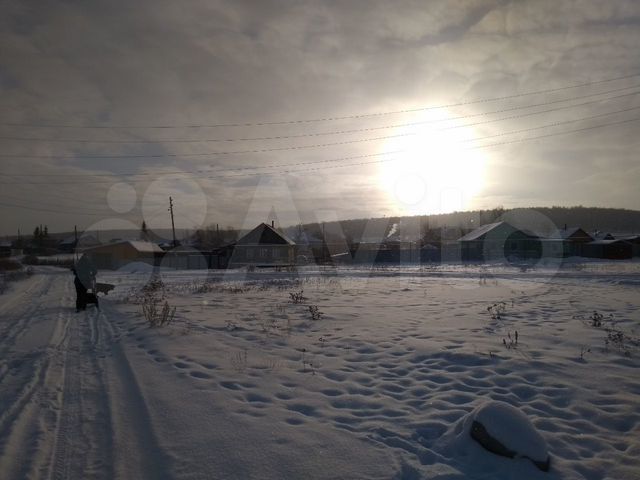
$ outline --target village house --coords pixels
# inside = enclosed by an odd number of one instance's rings
[[[151,242],[128,240],[123,240],[88,248],[84,250],[85,254],[89,256],[97,268],[102,269],[117,269],[127,264],[134,262],[140,262],[147,263],[151,265],[158,265],[163,255],[163,250],[157,245]]]
[[[258,267],[273,266],[287,266],[294,265],[296,260],[296,244],[284,234],[275,229],[274,224],[270,225],[262,223],[228,247],[229,255],[228,267],[248,266],[249,265]]]
[[[631,242],[623,239],[600,239],[584,244],[582,253],[585,257],[607,259],[630,259],[633,255],[633,247]]]
[[[542,252],[540,240],[538,236],[524,230],[518,229],[506,222],[502,221],[481,226],[460,238],[459,241],[461,260],[492,260],[516,258],[539,258]]]
[[[3,241],[1,242],[0,243],[0,257],[9,257],[12,253],[12,243],[9,241]]]
[[[560,257],[585,256],[585,245],[595,240],[592,236],[580,227],[568,227],[565,225],[563,229],[559,229],[554,232],[547,238],[543,240],[548,244],[549,250],[553,256]]]
[[[91,235],[83,235],[78,238],[74,235],[72,235],[65,238],[58,243],[58,251],[64,253],[72,253],[84,250],[84,249],[100,245],[100,243],[97,238]]]

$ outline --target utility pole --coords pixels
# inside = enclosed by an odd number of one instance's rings
[[[168,210],[170,211],[171,217],[172,230],[173,240],[173,248],[177,247],[177,243],[175,233],[174,217],[173,208],[173,204],[172,197],[169,197],[170,202],[170,206]]]

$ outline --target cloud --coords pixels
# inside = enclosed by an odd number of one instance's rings
[[[303,146],[406,133],[411,127],[330,136],[253,140],[240,139],[286,136],[410,123],[419,116],[409,113],[338,120],[220,128],[92,129],[8,127],[6,123],[122,126],[254,123],[344,116],[406,109],[514,94],[627,75],[640,71],[638,56],[640,5],[633,1],[482,1],[388,2],[384,1],[320,2],[193,1],[186,5],[166,0],[132,2],[72,3],[52,0],[47,2],[4,1],[0,14],[0,79],[1,145],[3,154],[52,155],[34,159],[1,157],[3,172],[70,176],[84,181],[74,185],[54,185],[57,177],[32,177],[30,181],[50,180],[51,186],[22,185],[18,176],[0,194],[36,206],[66,206],[80,198],[78,209],[109,209],[105,199],[110,180],[134,184],[140,199],[156,176],[173,171],[190,171],[207,196],[208,221],[240,225],[260,177],[230,176],[219,169],[239,168],[242,175],[279,169],[248,170],[256,166],[320,162],[282,170],[304,170],[287,174],[289,188],[301,215],[310,217],[319,206],[341,212],[341,217],[402,213],[377,182],[376,164],[314,170],[336,164],[325,160],[384,152],[384,140],[299,149]],[[499,197],[503,206],[549,201],[634,207],[637,203],[630,160],[637,150],[637,123],[613,128],[490,149],[490,181],[475,204]],[[471,127],[476,135],[487,137],[639,104],[631,97],[569,110]],[[473,115],[636,84],[639,78],[591,87],[450,108],[450,116]],[[2,208],[8,233],[27,223],[41,223],[42,214]],[[62,230],[80,222],[71,214],[47,215]],[[147,154],[154,157],[102,159],[88,157],[111,154],[118,156]],[[169,141],[231,139],[236,141],[182,143]],[[106,143],[59,142],[63,139],[102,140]],[[145,175],[109,177],[90,175],[130,173]],[[16,141],[15,136],[57,140]],[[214,152],[272,150],[223,155]],[[621,171],[620,176],[604,175],[602,169]],[[472,121],[500,118],[489,114]],[[634,118],[632,112],[611,119]],[[130,216],[142,215],[138,207]]]

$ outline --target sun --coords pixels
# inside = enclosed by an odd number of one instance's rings
[[[399,127],[385,143],[383,151],[396,152],[388,161],[380,162],[378,174],[380,186],[388,197],[392,207],[402,214],[430,214],[445,213],[464,209],[469,206],[475,196],[483,189],[485,180],[486,158],[481,149],[473,148],[470,139],[474,138],[474,132],[469,128],[456,123],[445,110],[436,110],[422,113],[406,122],[406,126]]]

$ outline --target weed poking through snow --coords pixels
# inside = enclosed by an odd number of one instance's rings
[[[586,345],[582,345],[580,349],[580,360],[584,360],[584,357],[586,353],[590,353],[591,351],[590,347]]]
[[[297,291],[289,292],[290,300],[291,303],[295,304],[299,304],[303,303],[303,302],[308,299],[303,295],[303,290],[299,290],[301,291]]]
[[[498,302],[486,308],[493,320],[500,320],[506,312],[506,302]]]
[[[311,320],[315,321],[320,320],[323,314],[324,313],[320,311],[318,306],[316,305],[309,305],[308,309],[310,314]]]
[[[597,311],[593,311],[593,313],[586,318],[582,315],[574,315],[573,318],[581,321],[585,325],[593,328],[602,329],[606,334],[604,341],[605,345],[604,352],[608,352],[612,347],[627,356],[631,356],[632,351],[640,351],[640,337],[631,334],[617,327],[614,318],[614,314],[605,315]],[[581,359],[585,355],[581,352]]]
[[[513,337],[509,331],[506,338],[507,339],[503,338],[503,345],[508,349],[513,349],[517,348],[519,336],[517,331],[516,330]]]

